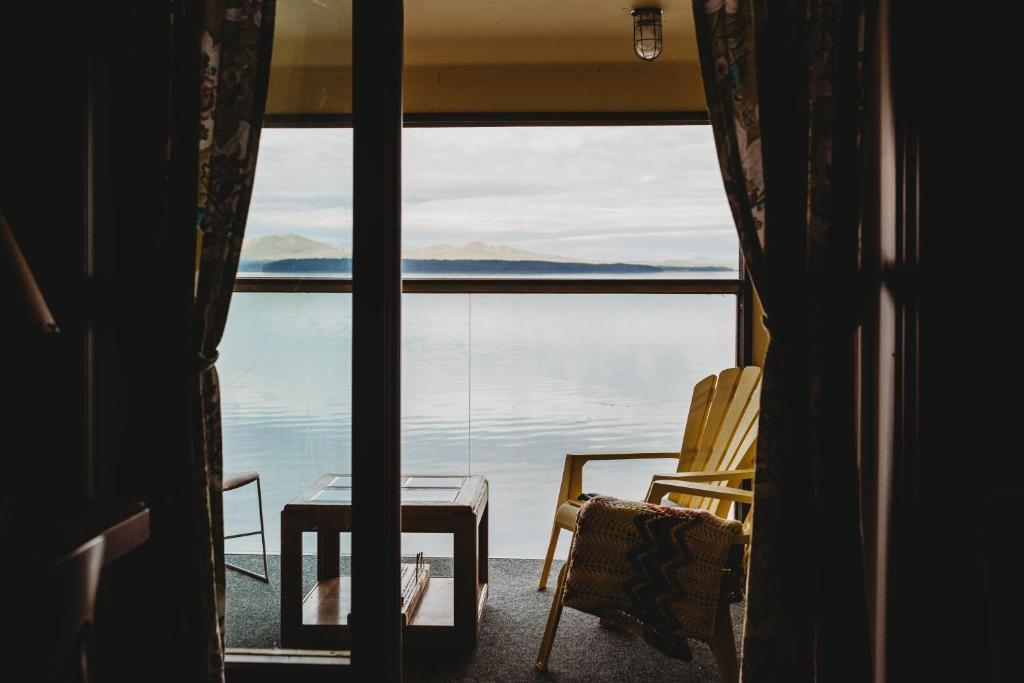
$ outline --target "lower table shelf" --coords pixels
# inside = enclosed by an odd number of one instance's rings
[[[351,607],[351,581],[349,576],[320,580],[303,600],[300,638],[304,647],[346,649],[350,647],[348,617]],[[453,578],[431,577],[424,592],[417,609],[405,629],[404,640],[409,647],[434,647],[452,644],[456,629],[454,611],[455,584]],[[481,584],[477,604],[477,624],[481,619],[487,595],[488,584]]]

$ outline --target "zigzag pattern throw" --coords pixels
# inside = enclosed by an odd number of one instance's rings
[[[690,659],[687,637],[708,641],[713,630],[723,570],[733,540],[742,527],[738,522],[719,518],[705,511],[653,505],[598,496],[584,503],[577,519],[577,529],[570,552],[563,604],[598,616],[626,627],[666,654],[682,659]]]

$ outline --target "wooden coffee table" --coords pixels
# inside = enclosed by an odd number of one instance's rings
[[[482,476],[407,476],[402,478],[402,531],[417,533],[451,533],[454,537],[453,554],[454,578],[431,577],[418,608],[406,626],[403,641],[410,647],[472,647],[476,642],[488,587],[488,481]],[[351,531],[351,476],[325,474],[303,493],[285,506],[281,514],[281,646],[287,648],[349,649],[351,643],[348,621],[350,606],[350,577],[340,575],[340,533]],[[302,591],[302,532],[317,532],[317,584],[306,595]]]

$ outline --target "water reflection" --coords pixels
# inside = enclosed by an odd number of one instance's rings
[[[540,557],[546,544],[565,453],[571,450],[670,450],[678,448],[692,387],[700,378],[734,364],[735,298],[724,295],[454,295],[418,294],[403,297],[403,470],[409,474],[484,474],[490,482],[492,556]],[[255,469],[261,472],[269,549],[279,548],[279,509],[325,472],[351,472],[351,296],[344,294],[236,293],[219,363],[223,392],[225,470]],[[588,464],[585,488],[631,497],[642,496],[651,472],[673,466],[663,460]],[[255,518],[255,500],[232,491],[225,500],[226,525],[232,530],[250,526]],[[450,553],[450,541],[441,537],[408,536],[403,543],[407,552]],[[258,552],[259,538],[229,541],[229,552]]]

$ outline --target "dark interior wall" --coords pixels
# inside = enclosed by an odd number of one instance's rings
[[[70,6],[57,12],[38,3],[0,4],[0,179],[0,208],[6,216],[61,329],[61,335],[47,340],[4,334],[12,353],[5,356],[0,371],[18,413],[2,413],[4,449],[32,454],[11,464],[24,467],[25,481],[45,481],[66,493],[132,494],[130,463],[154,459],[141,454],[159,452],[168,414],[180,413],[167,391],[168,377],[188,377],[189,318],[194,213],[172,199],[183,187],[194,195],[194,177],[181,179],[169,163],[170,97],[172,38],[170,17],[172,4],[117,1],[88,7]]]
[[[1018,335],[1009,331],[1019,313],[1014,304],[1019,293],[1015,204],[1019,174],[1013,169],[1020,141],[1002,121],[999,93],[1006,91],[1007,65],[1016,63],[1010,25],[989,22],[983,31],[966,24],[961,13],[924,11],[913,3],[882,2],[880,8],[876,71],[871,94],[875,104],[868,170],[870,193],[864,221],[865,324],[862,340],[862,457],[869,596],[874,604],[876,680],[1011,680],[1009,661],[1019,628],[1019,575],[1011,558],[1017,534],[1008,532],[1019,515],[1020,458],[1015,432],[1020,371],[1015,368]]]
[[[90,73],[92,214],[95,261],[95,427],[96,450],[94,460],[98,494],[148,496],[159,486],[154,479],[172,474],[163,465],[167,458],[187,464],[187,399],[183,393],[188,380],[194,244],[195,151],[190,148],[191,169],[180,159],[182,150],[172,145],[174,127],[184,112],[174,110],[175,98],[197,93],[177,87],[175,68],[186,70],[176,55],[170,8],[191,3],[134,3],[125,1],[110,7],[95,31]],[[199,124],[192,109],[193,129]],[[194,56],[190,65],[199,71]]]
[[[119,484],[118,454],[129,444],[144,451],[142,416],[163,415],[161,371],[168,366],[164,344],[173,345],[181,357],[171,361],[183,377],[187,344],[187,260],[170,252],[173,239],[179,251],[195,236],[187,232],[175,235],[169,230],[167,149],[170,39],[169,3],[115,2],[55,9],[39,3],[0,4],[0,204],[61,329],[60,336],[42,341],[5,333],[2,371],[5,396],[13,399],[13,410],[2,413],[4,451],[25,455],[9,459],[12,480],[46,483],[56,494],[131,493]],[[151,417],[148,434],[161,431]],[[178,307],[169,317],[166,305]]]
[[[87,69],[79,55],[86,38],[70,29],[74,16],[68,24],[45,21],[41,13],[14,9],[6,2],[0,9],[0,209],[5,215],[63,333],[58,337],[44,340],[21,338],[17,322],[4,313],[0,375],[5,407],[0,413],[0,448],[5,466],[4,480],[23,483],[23,487],[4,486],[4,496],[20,496],[28,486],[44,482],[53,496],[84,495],[90,487],[85,451],[85,338],[89,292],[85,272],[85,112]],[[48,35],[45,47],[33,46],[26,36],[44,28]]]
[[[0,208],[8,218],[63,333],[44,343],[17,337],[4,327],[0,388],[10,408],[0,411],[0,451],[5,461],[3,502],[64,505],[80,494],[114,495],[143,500],[154,508],[151,542],[105,570],[97,608],[97,679],[119,680],[124,671],[148,672],[138,680],[185,680],[177,673],[187,666],[180,630],[196,600],[187,600],[195,580],[174,550],[190,529],[182,492],[191,490],[189,390],[195,211],[198,47],[196,2],[146,3],[120,1],[86,4],[0,3]],[[172,129],[181,145],[169,147]]]
[[[198,623],[200,572],[188,550],[201,546],[192,534],[194,466],[191,456],[192,405],[190,383],[195,367],[191,360],[198,110],[198,6],[197,2],[141,3],[126,1],[106,3],[95,18],[90,67],[92,217],[95,254],[95,451],[96,493],[143,499],[151,509],[151,541],[109,569],[105,578],[110,598],[101,606],[97,619],[109,626],[103,630],[98,670],[112,679],[121,670],[144,672],[147,680],[186,680],[188,671],[197,671],[195,640],[203,635],[186,633],[188,624]]]
[[[935,680],[1012,680],[1019,663],[1021,593],[1019,563],[1014,559],[1019,527],[1022,470],[1018,437],[1021,371],[1017,365],[1021,242],[1019,237],[1020,137],[1012,132],[1014,116],[1004,121],[1000,94],[1006,92],[1008,74],[1020,69],[1019,38],[1016,22],[989,21],[983,31],[963,25],[963,14],[936,11],[924,18],[904,6],[895,15],[897,31],[911,39],[894,41],[904,109],[901,126],[916,136],[916,203],[907,200],[910,222],[918,228],[920,261],[916,279],[898,283],[905,297],[919,299],[919,382],[916,387],[917,455],[896,464],[893,545],[901,550],[892,573],[894,596],[888,615],[893,636],[919,629],[913,655],[890,661],[890,680],[901,680],[923,671]],[[966,83],[967,105],[962,109],[950,101],[951,82]]]

